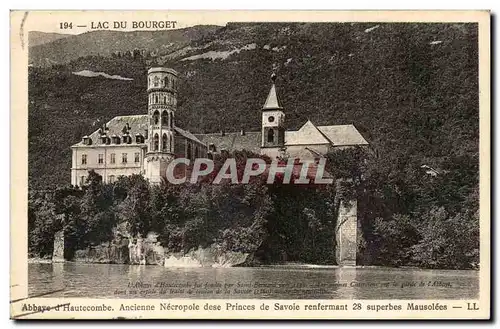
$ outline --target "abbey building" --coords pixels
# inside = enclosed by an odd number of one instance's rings
[[[282,106],[277,93],[275,83],[276,77],[273,73],[271,89],[261,111],[262,115],[261,131],[251,132],[223,132],[204,134],[193,134],[175,125],[179,74],[172,68],[149,68],[148,75],[148,105],[147,114],[141,115],[119,116],[112,119],[100,128],[72,146],[71,184],[81,186],[85,183],[89,170],[93,170],[103,177],[104,182],[112,182],[122,175],[142,174],[152,183],[159,183],[164,177],[168,163],[174,158],[183,157],[191,159],[206,157],[225,151],[246,150],[267,155],[273,158],[280,156],[289,156],[304,159],[315,159],[324,155],[332,149],[349,147],[368,144],[353,125],[340,125],[320,126],[308,121],[297,131],[286,131],[285,118],[286,111]]]

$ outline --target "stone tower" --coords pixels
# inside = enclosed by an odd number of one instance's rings
[[[178,73],[175,70],[168,68],[157,67],[148,69],[148,141],[146,157],[145,170],[146,178],[152,183],[159,183],[166,174],[166,169],[168,164],[174,157],[174,121],[177,102]]]
[[[285,135],[285,125],[284,127],[285,115],[277,95],[275,83],[276,79],[276,75],[274,72],[271,77],[272,83],[271,89],[262,110],[262,131],[261,154],[265,154],[273,158],[281,155],[284,151]]]

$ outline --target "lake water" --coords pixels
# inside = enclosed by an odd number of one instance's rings
[[[168,268],[158,266],[69,263],[58,263],[54,264],[29,264],[29,297],[54,292],[43,297],[140,298],[223,298],[246,299],[252,298],[293,299],[471,299],[478,298],[479,288],[479,271],[401,269],[368,267],[364,268],[349,268],[306,266],[282,266],[243,268]]]

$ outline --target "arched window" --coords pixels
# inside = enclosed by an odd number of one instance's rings
[[[164,82],[165,89],[166,88],[170,87],[169,86],[169,82],[168,77],[165,77]]]
[[[155,76],[153,81],[154,83],[154,87],[158,87],[159,85],[160,80],[158,76]]]
[[[197,145],[195,148],[195,158],[198,158],[199,156],[199,150]]]
[[[169,149],[172,154],[174,152],[173,141],[173,135],[171,135],[169,139],[170,148]]]
[[[168,139],[167,134],[164,133],[162,137],[162,150],[165,151],[167,150],[168,146]]]
[[[154,151],[158,151],[159,149],[159,138],[158,134],[155,134],[154,139]]]
[[[153,115],[153,120],[154,124],[158,124],[159,123],[160,115],[159,111],[155,111]]]
[[[187,152],[186,157],[190,159],[192,158],[191,153],[191,145],[189,142],[187,145]]]
[[[273,131],[272,129],[268,131],[267,142],[271,143],[274,142],[274,129]]]
[[[173,115],[173,113],[171,112],[168,114],[169,118],[169,127],[172,128],[173,128],[174,124],[173,123],[173,118],[174,120]]]
[[[167,96],[165,95],[163,99],[163,103],[166,104],[167,104]]]
[[[168,117],[169,115],[167,111],[163,111],[162,114],[161,118],[162,120],[162,125],[168,125]]]
[[[158,104],[159,102],[159,100],[158,95],[155,95],[155,104]]]

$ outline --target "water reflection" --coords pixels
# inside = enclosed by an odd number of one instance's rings
[[[477,271],[428,270],[375,268],[298,268],[270,267],[248,268],[165,268],[160,266],[63,263],[53,264],[29,264],[29,296],[65,288],[63,292],[57,292],[50,296],[109,298],[261,298],[288,299],[470,299],[478,297],[479,284]]]

